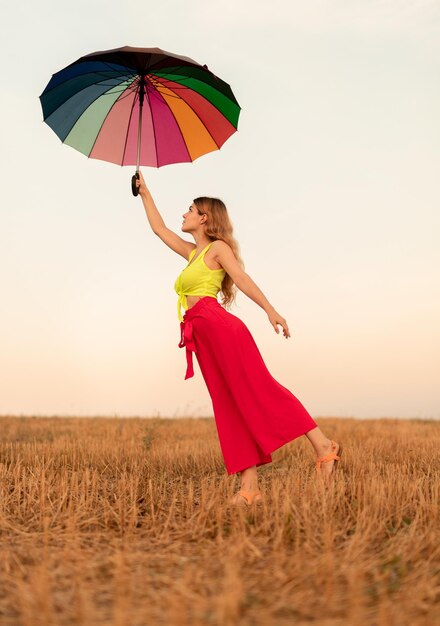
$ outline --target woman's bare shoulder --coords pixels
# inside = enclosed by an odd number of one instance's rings
[[[213,246],[212,246],[214,262],[218,263],[218,266],[224,269],[227,274],[232,278],[233,282],[237,284],[237,282],[243,274],[243,267],[236,256],[231,246],[223,240],[216,240]]]
[[[211,249],[217,253],[217,252],[231,250],[232,252],[232,249],[230,245],[224,241],[219,239],[220,240],[214,240],[213,245],[212,243]]]

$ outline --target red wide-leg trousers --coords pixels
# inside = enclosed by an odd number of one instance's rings
[[[192,357],[194,351],[210,395],[221,449],[228,475],[234,474],[254,465],[258,466],[272,462],[271,452],[318,426],[301,403],[290,391],[275,380],[270,373],[249,330],[241,319],[229,312],[213,297],[205,296],[186,312],[181,323],[181,340],[178,347],[186,347],[187,364],[186,379],[194,375]]]

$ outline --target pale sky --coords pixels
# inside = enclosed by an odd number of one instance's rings
[[[151,232],[140,199],[131,195],[130,182],[134,169],[90,159],[62,143],[43,120],[39,97],[53,74],[87,53],[124,46],[156,47],[195,59],[229,84],[242,108],[237,132],[218,150],[190,163],[142,170],[167,227],[180,233],[182,215],[197,195],[220,196],[228,207],[247,272],[289,324],[291,339],[276,334],[262,309],[241,292],[232,311],[247,324],[272,375],[295,394],[313,416],[440,418],[440,248],[439,243],[440,207],[440,5],[437,1],[279,0],[119,2],[93,0],[24,2],[2,4],[0,48],[5,61],[1,91],[2,147],[0,158],[3,190],[0,223],[0,414],[160,416],[212,415],[212,404],[195,358],[195,377],[184,382],[185,354],[178,346],[180,333],[173,282],[186,263]]]

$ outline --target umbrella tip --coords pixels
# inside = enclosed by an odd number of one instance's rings
[[[211,74],[214,78],[218,80],[218,77],[210,70],[209,69],[207,65],[205,63],[202,67],[211,73]]]

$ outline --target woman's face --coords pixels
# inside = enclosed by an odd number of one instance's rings
[[[186,232],[190,232],[197,229],[200,224],[200,219],[202,216],[198,213],[196,205],[192,203],[187,212],[183,214],[182,230]]]

